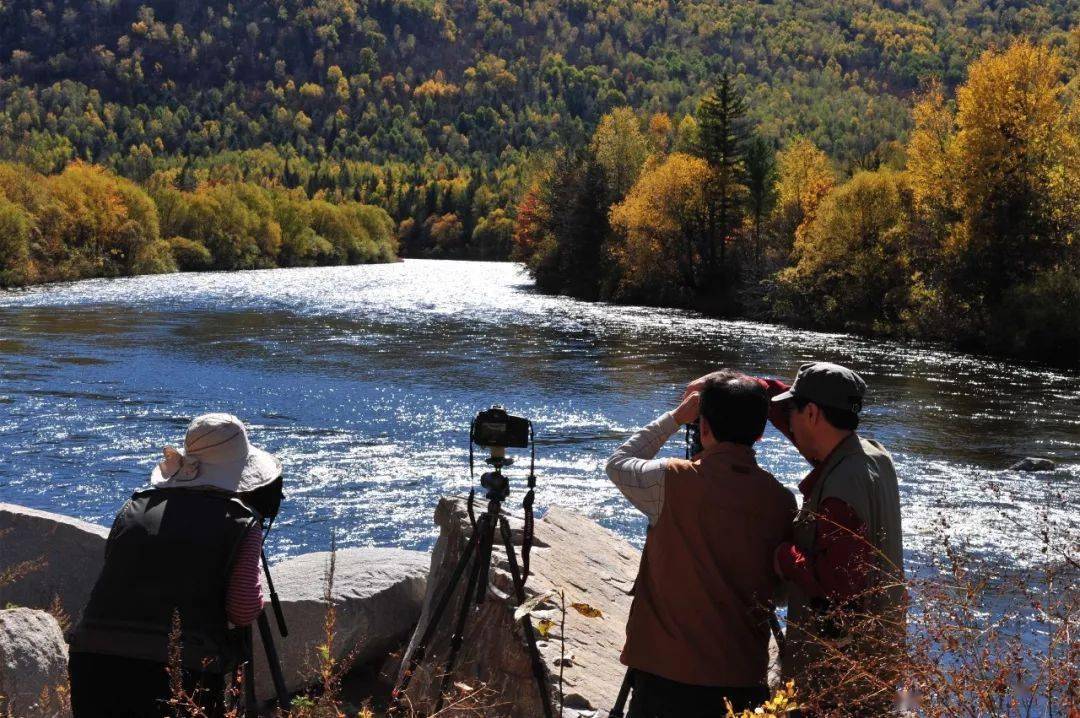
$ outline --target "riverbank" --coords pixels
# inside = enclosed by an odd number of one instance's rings
[[[1049,47],[1018,39],[1007,47],[984,52],[968,66],[966,80],[953,93],[933,82],[916,98],[909,118],[913,128],[903,142],[882,143],[859,162],[841,165],[805,135],[776,142],[748,108],[761,88],[724,74],[679,126],[674,138],[656,133],[656,126],[671,128],[642,108],[620,107],[604,115],[590,141],[561,149],[536,173],[517,210],[514,256],[527,263],[541,289],[586,299],[708,309],[712,314],[867,335],[942,341],[953,347],[1080,367],[1080,245],[1075,241],[1080,224],[1080,117],[1068,92],[1066,56]]]
[[[143,186],[113,174],[101,166],[75,162],[56,175],[41,175],[22,165],[0,162],[0,288],[80,279],[208,270],[227,270],[388,262],[397,259],[396,225],[383,209],[354,202],[333,203],[307,197],[306,192],[236,180],[201,183],[177,169],[155,172]]]
[[[1049,368],[1073,370],[1080,366],[1080,326],[1074,329],[1067,324],[1048,327],[1042,324],[1020,327],[1016,314],[1003,315],[995,330],[992,317],[966,322],[959,314],[952,317],[954,324],[949,326],[944,308],[937,325],[904,323],[890,324],[882,322],[851,322],[841,313],[832,316],[818,317],[793,311],[791,297],[777,289],[773,279],[759,279],[756,285],[740,291],[734,299],[726,297],[702,297],[672,301],[650,301],[644,295],[592,297],[573,297],[579,300],[630,307],[638,306],[664,310],[690,311],[712,319],[761,323],[796,330],[846,334],[871,340],[882,340],[906,345],[920,350],[961,352],[979,360],[1012,360]],[[1071,289],[1064,287],[1054,303],[1063,310],[1077,305]],[[537,289],[551,296],[573,296],[558,286],[544,288],[538,279]],[[1043,337],[1034,351],[1026,342],[1026,331],[1039,331]]]

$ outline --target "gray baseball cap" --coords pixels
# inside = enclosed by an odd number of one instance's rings
[[[782,402],[797,397],[813,402],[819,405],[858,413],[861,409],[866,389],[866,383],[857,373],[840,365],[827,362],[811,362],[802,365],[793,384],[789,390],[774,397],[772,402]]]

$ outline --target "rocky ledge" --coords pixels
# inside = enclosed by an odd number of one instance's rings
[[[66,686],[67,648],[56,620],[42,608],[78,621],[103,564],[107,528],[60,515],[9,504],[0,504],[0,606],[20,606],[13,610],[0,611],[0,693],[15,705],[18,701],[20,718],[34,718],[61,715],[34,703],[43,686]],[[385,548],[356,548],[336,551],[334,581],[330,597],[337,618],[331,655],[338,660],[348,656],[358,665],[378,661],[407,640],[419,619],[430,557],[424,552]],[[279,636],[271,610],[267,608],[288,689],[295,693],[317,683],[318,646],[325,642],[326,590],[330,553],[305,554],[275,564],[271,569],[289,631],[287,638]],[[274,696],[263,648],[255,637],[256,691],[263,700]]]
[[[545,686],[558,716],[560,671],[566,716],[604,716],[615,700],[625,672],[619,661],[640,553],[631,544],[582,516],[554,506],[535,525],[535,540],[526,590],[530,599],[561,589],[566,601],[565,631],[562,627],[562,599],[556,594],[541,602],[533,613],[535,623],[544,618],[552,622],[546,636],[539,641]],[[514,620],[515,602],[505,551],[496,539],[486,602],[469,612],[464,634],[465,638],[453,675],[455,698],[480,708],[483,715],[528,718],[543,715],[539,690],[534,679],[521,625]],[[471,529],[464,500],[443,498],[434,515],[441,532],[432,556],[427,595],[419,626],[405,658],[409,658],[465,546]],[[437,698],[453,625],[460,608],[464,590],[458,590],[410,684],[405,701],[421,711],[429,711]],[[512,521],[514,538],[520,555],[520,521]]]

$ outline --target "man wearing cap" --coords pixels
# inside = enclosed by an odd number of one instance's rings
[[[76,718],[138,717],[157,718],[169,712],[170,678],[166,671],[171,649],[179,650],[180,682],[208,718],[223,715],[225,676],[236,668],[245,655],[244,635],[237,628],[252,623],[263,608],[259,576],[262,541],[259,515],[239,498],[268,485],[281,476],[281,464],[273,456],[249,444],[245,426],[229,414],[209,414],[195,418],[188,427],[183,452],[169,446],[151,476],[150,487],[137,490],[118,513],[106,544],[104,566],[78,625],[70,636],[71,707]]]
[[[772,397],[768,418],[814,467],[798,486],[804,501],[795,521],[793,540],[778,546],[774,566],[789,588],[788,635],[783,661],[785,677],[794,678],[803,698],[830,714],[872,716],[890,713],[897,680],[896,659],[902,655],[905,629],[901,520],[897,479],[891,457],[879,443],[859,437],[856,432],[866,388],[864,380],[849,368],[826,362],[804,363],[791,387],[778,380],[759,380]]]

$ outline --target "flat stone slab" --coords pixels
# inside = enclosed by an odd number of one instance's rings
[[[363,664],[385,657],[387,653],[407,640],[419,618],[425,591],[430,558],[426,552],[389,548],[351,548],[336,551],[332,601],[337,615],[332,654],[337,661],[351,654],[355,664]],[[296,692],[318,683],[319,647],[325,643],[325,621],[328,605],[325,598],[326,576],[331,553],[321,552],[302,555],[276,564],[271,569],[273,581],[281,600],[288,631],[286,639],[279,636],[271,607],[266,608],[289,692]],[[273,685],[260,639],[256,629],[255,642],[257,696],[264,700],[274,696]]]
[[[583,516],[559,507],[553,507],[536,523],[530,575],[525,589],[529,598],[560,588],[564,590],[567,608],[565,634],[560,633],[561,613],[555,599],[541,603],[534,613],[535,618],[555,621],[546,638],[537,638],[543,664],[544,684],[558,715],[558,678],[562,661],[565,715],[604,716],[616,698],[625,670],[619,661],[631,599],[630,595],[641,557],[631,544]],[[543,715],[540,696],[520,625],[513,619],[515,604],[505,551],[497,534],[486,602],[469,613],[463,646],[453,672],[453,683],[481,691],[474,699],[484,715],[529,718]],[[463,499],[443,498],[436,511],[435,520],[442,530],[432,557],[431,575],[424,613],[407,655],[411,654],[471,532]],[[442,668],[448,649],[451,629],[460,609],[464,586],[460,585],[406,694],[406,703],[424,712],[430,710],[438,696]],[[584,603],[600,611],[601,617],[589,618],[570,607],[574,603]],[[520,521],[510,520],[516,542],[520,544]],[[563,655],[561,636],[565,635],[565,659]],[[477,515],[486,505],[477,504]]]
[[[56,600],[74,624],[80,617],[103,565],[105,544],[110,530],[105,527],[62,515],[0,502],[0,576],[13,572],[18,575],[10,581],[0,580],[0,607],[11,604],[45,610]]]

